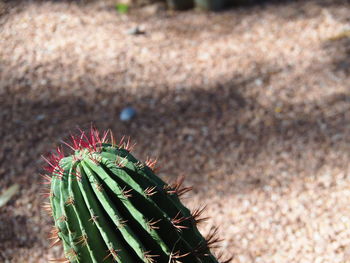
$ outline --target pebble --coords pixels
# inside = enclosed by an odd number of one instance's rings
[[[256,78],[254,82],[255,84],[255,85],[260,87],[261,86],[263,85],[263,80],[261,78],[257,78],[257,80]]]
[[[36,116],[36,120],[40,121],[45,119],[46,117],[46,115],[44,114],[40,114]]]
[[[128,30],[127,33],[129,35],[140,35],[145,34],[145,31],[138,26],[137,26],[135,27],[134,27]]]
[[[136,116],[136,110],[132,107],[127,107],[123,109],[120,114],[120,120],[124,122],[130,121],[132,119]]]

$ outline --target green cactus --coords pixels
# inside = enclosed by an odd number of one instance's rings
[[[50,202],[45,204],[45,208],[50,212],[56,224],[51,232],[52,245],[63,243],[65,258],[56,260],[62,262],[72,262],[95,263],[108,262],[129,263],[146,262],[174,263],[178,262],[187,263],[217,263],[218,261],[209,250],[219,241],[215,236],[216,230],[212,231],[207,238],[202,237],[196,226],[203,219],[199,217],[203,209],[199,209],[191,213],[181,202],[178,197],[191,189],[181,186],[183,177],[173,184],[167,184],[154,174],[155,162],[150,160],[143,163],[134,158],[130,153],[131,147],[129,141],[116,144],[112,134],[107,140],[108,131],[101,136],[93,127],[87,135],[83,131],[79,137],[72,136],[72,144],[64,143],[73,150],[72,155],[65,157],[60,148],[45,159],[49,165],[45,168],[51,175],[43,175],[50,187],[48,194]]]

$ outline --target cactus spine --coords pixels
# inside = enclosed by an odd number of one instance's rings
[[[155,162],[149,160],[143,164],[130,154],[131,144],[122,140],[118,145],[110,133],[110,140],[107,139],[108,131],[101,136],[93,127],[87,135],[83,131],[79,137],[72,136],[71,144],[66,143],[73,151],[72,155],[65,157],[60,148],[45,159],[49,165],[45,168],[51,176],[44,176],[50,186],[50,190],[48,194],[50,201],[45,207],[53,217],[55,225],[51,232],[52,246],[62,242],[66,258],[56,260],[62,262],[68,262],[99,263],[104,262],[135,263],[139,262],[150,263],[156,262],[165,263],[219,263],[209,250],[218,240],[213,231],[206,240],[197,229],[196,224],[201,221],[200,215],[202,210],[197,210],[192,213],[181,203],[179,196],[190,190],[181,186],[183,178],[171,185],[167,184],[154,174],[154,168]]]

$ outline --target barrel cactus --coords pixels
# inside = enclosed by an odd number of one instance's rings
[[[130,141],[117,143],[111,133],[107,132],[100,134],[96,129],[92,129],[87,133],[83,132],[78,136],[72,136],[71,143],[64,143],[73,151],[71,155],[65,156],[60,148],[46,157],[48,175],[42,175],[50,186],[47,193],[49,200],[44,206],[54,219],[54,226],[51,232],[52,245],[63,243],[65,258],[52,260],[54,261],[65,262],[99,263],[104,262],[135,263],[139,262],[150,263],[156,262],[165,263],[174,263],[178,262],[187,263],[217,263],[218,259],[209,251],[218,241],[215,230],[211,232],[207,238],[203,237],[198,230],[196,225],[204,219],[200,217],[202,209],[198,209],[192,212],[181,203],[179,197],[191,189],[182,186],[183,177],[172,184],[168,184],[155,175],[155,162],[150,160],[143,162],[138,161],[130,152],[131,148]]]

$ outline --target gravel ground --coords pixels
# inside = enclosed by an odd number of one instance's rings
[[[127,16],[116,14],[111,5],[105,2],[78,4],[70,2],[0,2],[0,192],[15,183],[20,184],[20,192],[0,212],[0,262],[45,262],[61,253],[58,248],[50,249],[47,239],[52,220],[42,211],[40,192],[41,155],[56,145],[77,127],[88,128],[92,121],[100,129],[110,128],[118,135],[130,135],[136,143],[135,155],[141,158],[158,157],[162,168],[159,175],[170,181],[179,175],[187,175],[187,185],[195,185],[194,192],[184,201],[191,207],[207,204],[206,214],[212,217],[201,229],[206,234],[213,225],[220,225],[220,235],[224,240],[221,251],[235,256],[232,262],[295,263],[350,262],[350,92],[349,88],[350,42],[349,34],[343,34],[350,30],[349,5],[346,1],[319,1],[292,2],[234,9],[216,15],[191,11],[182,13],[164,12],[151,15],[141,8]],[[132,105],[138,112],[136,118],[126,123],[119,120],[120,109]],[[139,25],[146,34],[131,35],[126,32]]]

